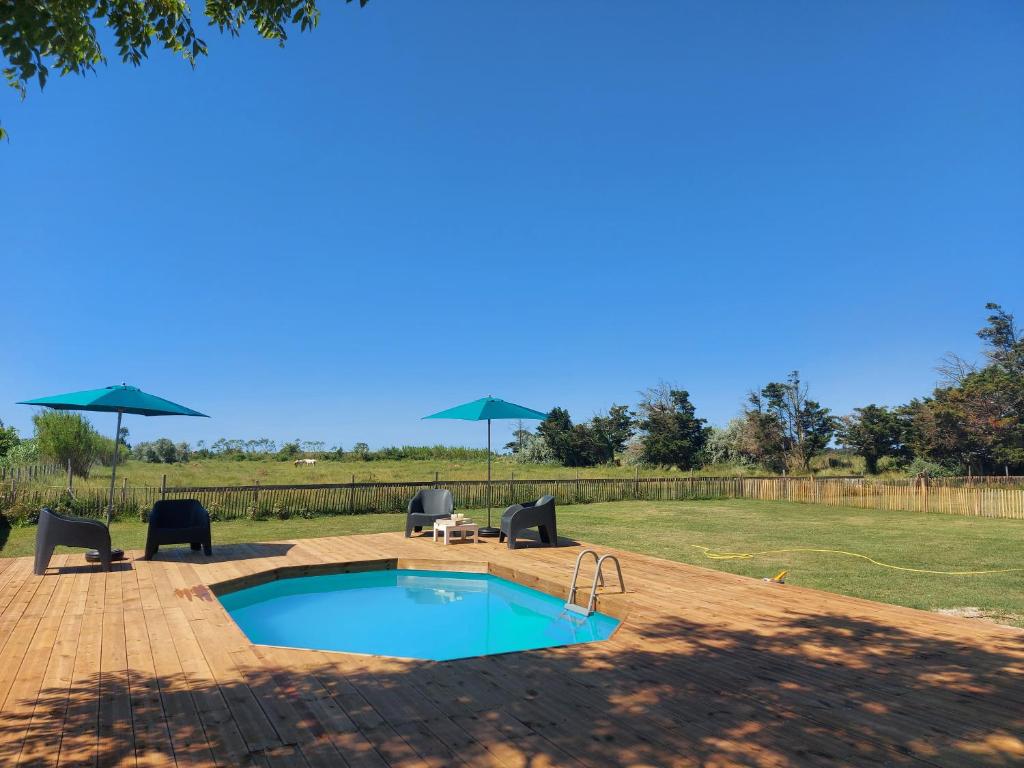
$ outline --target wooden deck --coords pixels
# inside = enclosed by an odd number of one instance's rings
[[[208,585],[286,566],[397,558],[405,565],[444,560],[483,564],[525,582],[564,589],[578,546],[509,551],[492,543],[450,546],[385,534],[218,548],[213,558],[165,547],[155,562],[131,560],[105,575],[76,556],[56,556],[48,576],[33,577],[29,558],[0,560],[0,766],[245,766],[575,766],[1024,765],[1024,632],[787,586],[775,585],[619,551],[629,591],[625,599],[606,598],[606,608],[627,614],[621,630],[604,643],[437,663],[252,646],[224,612]]]

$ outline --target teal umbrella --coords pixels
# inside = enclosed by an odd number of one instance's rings
[[[474,421],[487,421],[488,450],[487,503],[488,525],[478,532],[485,536],[496,536],[500,532],[491,526],[491,421],[496,419],[531,420],[545,420],[548,414],[489,396],[470,402],[424,417],[424,419],[456,419]]]
[[[135,387],[123,384],[98,389],[68,393],[18,402],[21,404],[43,406],[58,410],[76,410],[117,413],[117,422],[110,488],[110,493],[106,521],[109,526],[113,505],[115,482],[122,415],[126,413],[147,416],[157,416],[180,415],[202,417],[207,415],[178,404],[144,392]]]

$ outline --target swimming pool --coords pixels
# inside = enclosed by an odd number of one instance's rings
[[[219,596],[222,604],[252,643],[301,648],[434,660],[438,661],[606,640],[618,626],[619,620],[597,612],[588,617],[566,615],[561,599],[489,574],[393,569],[286,578]]]

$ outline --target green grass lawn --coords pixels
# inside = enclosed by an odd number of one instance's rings
[[[703,545],[716,550],[737,552],[804,547],[849,550],[895,565],[936,570],[982,570],[1024,566],[1024,521],[877,511],[774,502],[731,500],[682,502],[624,502],[559,507],[560,534],[582,540],[753,577],[769,576],[784,568],[790,571],[788,583],[928,610],[975,607],[1000,622],[1024,627],[1024,571],[994,575],[956,576],[908,573],[882,568],[855,558],[819,553],[784,553],[747,560],[708,560],[694,545]],[[215,522],[214,543],[233,543],[402,530],[404,515],[382,514],[285,520]],[[32,554],[35,528],[10,528],[0,554],[7,557]],[[145,525],[121,521],[111,527],[117,546],[142,549]]]
[[[201,459],[182,464],[160,464],[131,460],[117,468],[118,483],[127,478],[128,485],[159,487],[164,474],[170,486],[206,486],[247,485],[257,481],[262,484],[349,483],[354,476],[357,482],[396,482],[433,481],[436,473],[443,480],[481,480],[487,477],[487,465],[484,459],[454,460],[394,460],[366,461],[350,459],[335,461],[320,460],[315,467],[296,467],[293,463],[267,459],[248,461],[236,461],[228,459]],[[494,479],[545,479],[568,479],[576,477],[591,478],[633,477],[636,470],[630,466],[605,465],[578,469],[553,465],[517,463],[508,456],[495,456],[492,469]],[[76,487],[108,488],[111,468],[96,465],[87,480],[75,478]],[[697,474],[707,476],[762,475],[767,473],[731,466],[714,466],[698,469]],[[659,477],[687,476],[691,473],[672,468],[644,468],[639,475]],[[833,468],[821,467],[815,468],[820,477],[835,474],[849,475],[861,467],[855,461],[852,467]],[[60,474],[41,479],[44,484],[62,486],[65,481]]]

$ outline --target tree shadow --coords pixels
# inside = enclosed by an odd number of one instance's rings
[[[22,701],[0,719],[0,744],[27,743],[20,766],[52,765],[56,731],[60,733],[60,761],[110,765],[171,755],[181,764],[298,765],[506,764],[533,767],[570,764],[594,766],[1007,765],[1024,762],[1024,635],[1007,634],[987,649],[962,640],[928,636],[844,614],[794,615],[742,631],[677,619],[644,628],[627,622],[609,642],[436,663],[253,647],[233,652],[205,643],[202,650],[221,679],[219,684],[194,671],[156,675],[144,668],[109,674],[91,674]]]

